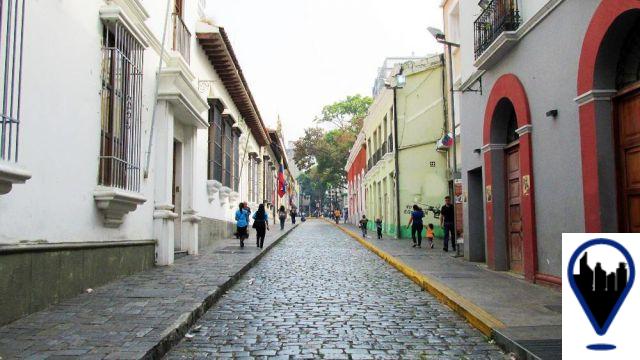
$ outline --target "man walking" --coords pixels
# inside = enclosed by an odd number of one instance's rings
[[[444,231],[444,245],[443,249],[445,252],[448,251],[448,244],[450,237],[453,251],[456,251],[456,236],[454,226],[454,219],[455,213],[453,204],[451,202],[451,197],[446,195],[445,200],[445,205],[443,205],[441,209],[440,220],[440,224]]]

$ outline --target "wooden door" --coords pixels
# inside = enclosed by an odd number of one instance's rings
[[[520,175],[519,146],[517,145],[506,150],[506,157],[505,162],[506,166],[507,204],[507,242],[510,270],[519,273],[523,273],[523,243],[521,207],[521,192]]]
[[[619,209],[619,223],[620,231],[625,232],[640,232],[640,89],[619,99],[616,106],[617,124],[617,142],[617,157],[618,169],[617,174]]]

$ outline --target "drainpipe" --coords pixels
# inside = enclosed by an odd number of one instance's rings
[[[401,236],[401,232],[400,228],[401,224],[400,213],[400,200],[399,177],[399,155],[398,132],[397,109],[397,88],[393,86],[393,107],[394,139],[394,155],[396,198],[396,214],[397,218],[396,235],[399,240]]]

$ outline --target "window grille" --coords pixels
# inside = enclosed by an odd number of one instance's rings
[[[0,160],[16,162],[18,158],[18,148],[20,115],[23,53],[23,33],[25,17],[25,0],[0,0],[0,105],[1,109],[0,116]]]
[[[140,185],[140,139],[143,68],[143,58],[144,48],[119,22],[104,24],[103,31],[103,55],[101,76],[102,80],[101,103],[101,140],[99,170],[99,184],[138,192]]]
[[[239,168],[239,143],[240,141],[239,136],[240,136],[239,132],[235,131],[233,137],[233,190],[238,192],[239,183],[240,179]]]
[[[222,110],[218,104],[212,104],[209,113],[208,145],[209,143],[208,162],[208,180],[216,180],[222,183],[223,181],[223,156],[222,151],[223,147],[223,133]]]

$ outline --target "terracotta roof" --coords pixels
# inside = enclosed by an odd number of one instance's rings
[[[211,27],[218,31],[196,33],[196,37],[207,56],[211,64],[221,79],[236,106],[256,139],[261,146],[268,145],[270,141],[260,114],[234,52],[228,37],[223,27]]]

